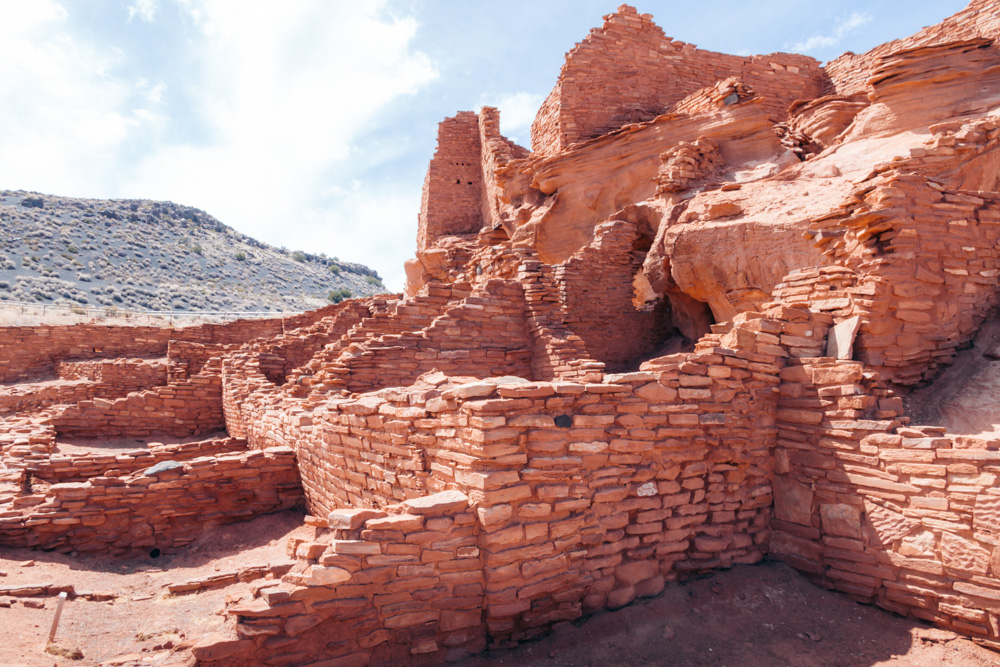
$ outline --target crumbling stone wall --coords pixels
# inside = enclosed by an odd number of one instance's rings
[[[504,201],[506,197],[496,178],[497,170],[514,160],[526,157],[530,152],[501,135],[500,130],[499,110],[492,107],[483,107],[479,113],[480,142],[482,147],[483,209],[482,219],[488,227],[502,226],[508,234],[512,233],[515,225],[511,203]]]
[[[199,373],[208,362],[212,359],[239,348],[242,344],[209,344],[172,340],[168,342],[167,355],[167,381],[158,384],[171,384],[183,381]]]
[[[945,436],[943,427],[901,426],[902,401],[890,397],[876,376],[858,362],[802,358],[784,368],[777,416],[778,436],[775,457],[775,518],[772,522],[771,553],[829,586],[902,615],[908,615],[994,642],[1000,637],[1000,618],[997,614],[997,546],[1000,542],[1000,495],[995,487],[1000,461],[995,442],[962,436]]]
[[[259,515],[294,507],[301,503],[301,490],[293,452],[285,447],[268,450],[201,458],[186,462],[180,467],[149,476],[140,473],[126,477],[95,477],[87,481],[52,484],[43,497],[23,496],[0,520],[0,546],[72,552],[105,552],[120,556],[136,555],[157,548],[164,552],[174,551],[189,544],[213,525],[251,519]]]
[[[221,360],[216,358],[198,374],[185,381],[130,394],[114,400],[99,398],[83,401],[62,410],[53,420],[53,426],[59,435],[84,438],[125,436],[140,437],[155,435],[187,436],[214,433],[225,429],[222,406]]]
[[[343,378],[347,391],[358,393],[385,387],[410,385],[421,374],[436,369],[451,375],[464,375],[480,377],[505,376],[531,377],[531,354],[526,336],[523,291],[517,282],[494,280],[488,282],[461,301],[448,308],[428,327],[420,331],[382,336],[358,356],[348,358],[344,365],[348,371]]]
[[[630,123],[647,121],[667,112],[685,96],[732,76],[739,77],[765,98],[768,111],[780,120],[786,115],[788,106],[793,100],[817,97],[826,85],[826,78],[817,61],[804,55],[776,54],[746,58],[701,50],[692,45],[667,38],[648,14],[640,15],[633,7],[623,5],[569,52],[555,88],[544,102],[532,126],[532,149],[541,154],[554,154],[572,144],[610,132]]]
[[[102,360],[58,363],[55,369],[59,380],[22,384],[11,384],[0,387],[0,415],[40,409],[52,405],[90,399],[98,396],[108,398],[123,396],[131,392],[165,384],[167,380],[167,365],[164,359],[106,359]]]
[[[245,451],[248,447],[245,441],[228,436],[200,441],[175,444],[149,443],[146,448],[108,454],[67,455],[55,453],[45,460],[33,462],[31,467],[36,478],[51,484],[66,482],[81,482],[98,476],[120,477],[139,472],[163,461],[184,461],[204,456],[216,456],[226,453]]]
[[[475,516],[462,494],[444,493],[387,507],[386,511],[336,512],[330,516],[329,529],[321,529],[315,540],[294,545],[300,564],[282,581],[259,587],[256,599],[242,600],[227,607],[226,613],[236,620],[237,640],[209,636],[193,648],[194,657],[205,662],[220,658],[231,664],[264,663],[279,649],[285,661],[303,664],[319,661],[344,665],[426,663],[457,660],[485,649],[486,643],[482,614],[483,582]]]
[[[1000,236],[1000,217],[995,196],[988,193],[969,194],[949,189],[922,175],[886,168],[881,175],[860,184],[853,196],[836,212],[813,224],[814,240],[833,261],[867,275],[863,287],[851,289],[829,305],[850,308],[862,318],[857,358],[898,384],[911,385],[933,377],[939,368],[953,357],[954,351],[973,336],[988,312],[1000,302],[997,290],[1000,260],[996,247]]]
[[[446,119],[439,125],[437,148],[428,168],[424,184],[418,226],[418,251],[425,249],[440,237],[452,235],[474,234],[482,227],[483,187],[479,116],[474,112],[461,112],[454,117]]]
[[[779,308],[772,317],[748,314],[730,329],[704,339],[695,353],[666,358],[650,371],[607,377],[601,383],[549,382],[499,384],[483,381],[454,386],[386,390],[366,396],[329,401],[305,414],[290,402],[276,402],[270,410],[243,421],[251,444],[260,447],[279,442],[295,443],[310,510],[319,515],[339,507],[374,508],[448,488],[468,494],[480,524],[487,628],[493,641],[527,638],[556,621],[660,591],[665,580],[737,562],[753,562],[762,556],[770,518],[769,453],[774,440],[773,413],[779,371],[790,348],[803,356],[818,355],[827,331],[810,323],[810,312]]]
[[[558,283],[566,327],[582,339],[590,356],[603,362],[610,371],[620,371],[635,363],[668,335],[671,329],[668,314],[649,309],[638,309],[634,303],[635,291],[633,279],[642,266],[653,232],[647,229],[643,236],[635,223],[617,220],[597,225],[594,241],[563,263],[554,267],[554,279]]]
[[[212,344],[236,344],[260,337],[274,337],[286,330],[295,329],[320,319],[330,312],[325,308],[282,319],[239,320],[223,324],[207,324],[176,329],[146,326],[112,326],[83,324],[64,326],[8,327],[0,328],[0,382],[20,381],[43,377],[54,372],[57,363],[66,360],[99,359],[133,357],[166,357],[168,341],[173,340]]]

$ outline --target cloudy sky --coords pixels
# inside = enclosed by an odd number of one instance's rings
[[[506,0],[497,4],[451,0],[101,0],[0,0],[0,187],[82,197],[163,199],[202,208],[235,229],[275,245],[332,255],[376,268],[394,290],[403,286],[402,262],[413,253],[422,179],[435,145],[436,125],[443,117],[485,105],[500,106],[502,131],[526,146],[532,116],[554,83],[566,51],[617,6],[619,0]],[[635,6],[652,15],[668,35],[712,50],[743,54],[798,50],[825,61],[847,50],[860,52],[938,21],[965,6],[967,0],[706,0],[697,4],[675,0],[639,0]]]

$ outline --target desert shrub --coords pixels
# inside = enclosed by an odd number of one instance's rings
[[[201,245],[199,244],[195,244],[195,245],[191,247],[191,251],[195,253],[196,254],[201,255],[203,254],[203,250]]]
[[[330,302],[335,304],[339,303],[345,299],[348,299],[352,297],[351,291],[346,288],[340,288],[340,289],[331,291],[328,295],[327,298]]]
[[[339,275],[341,272],[341,268],[339,265],[331,263],[328,267],[329,271],[335,275]]]
[[[383,284],[380,278],[373,276],[365,276],[365,281],[370,285],[374,286],[383,287]]]
[[[300,251],[293,251],[292,258],[297,262],[306,262],[306,256],[304,252]]]
[[[235,259],[238,261],[242,262],[246,261],[246,254],[243,252],[237,252],[235,255]]]

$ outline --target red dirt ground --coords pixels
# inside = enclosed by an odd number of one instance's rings
[[[185,649],[204,634],[220,627],[224,619],[215,613],[223,607],[227,596],[247,592],[253,581],[195,593],[170,595],[165,586],[253,566],[291,562],[284,549],[288,538],[313,531],[302,524],[303,514],[289,511],[263,517],[247,523],[216,527],[183,553],[138,560],[111,559],[106,557],[72,558],[65,555],[13,549],[0,550],[0,589],[29,584],[72,584],[78,594],[88,591],[114,593],[114,600],[97,603],[80,598],[67,600],[54,644],[65,649],[81,648],[84,658],[78,661],[45,654],[43,649],[56,606],[56,597],[15,598],[12,608],[0,607],[0,666],[23,665],[31,667],[102,664],[160,666],[187,662],[190,653]],[[44,602],[44,609],[25,608],[24,601]],[[35,563],[29,566],[20,565],[27,560]]]
[[[1000,665],[1000,655],[950,633],[855,602],[847,596],[818,588],[790,568],[780,563],[767,562],[754,566],[742,566],[678,584],[669,584],[662,594],[614,612],[599,613],[577,622],[562,624],[552,635],[507,651],[490,651],[466,662],[468,667],[524,666],[567,667],[600,667],[608,665],[641,665],[753,667],[792,666],[796,667],[927,666],[982,667]]]
[[[928,666],[982,667],[1000,665],[1000,655],[952,634],[857,603],[843,595],[822,590],[783,564],[767,562],[756,566],[743,566],[668,587],[659,597],[638,601],[629,607],[558,626],[552,635],[507,651],[494,651],[466,660],[468,667],[494,667],[500,665],[568,667],[630,665],[764,667],[787,665],[799,667]],[[0,607],[0,667],[15,665],[29,667],[109,665],[162,667],[185,664],[191,659],[187,648],[200,636],[223,625],[218,613],[228,596],[245,593],[252,584],[242,583],[192,594],[169,595],[164,586],[250,566],[289,562],[284,549],[288,537],[308,534],[300,513],[284,512],[247,523],[216,528],[185,553],[144,560],[113,560],[98,557],[82,558],[24,550],[0,550],[0,588],[42,583],[73,584],[77,592],[106,591],[116,595],[110,602],[92,602],[78,598],[67,602],[55,643],[65,649],[81,648],[84,658],[75,661],[43,653],[43,645],[55,608],[55,597],[14,598],[11,608]],[[23,602],[45,602],[42,609],[27,608]]]

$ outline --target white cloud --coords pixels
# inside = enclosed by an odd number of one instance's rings
[[[522,92],[499,94],[494,93],[481,95],[479,109],[483,106],[493,106],[500,110],[501,131],[506,136],[525,146],[530,145],[530,127],[544,99],[544,95],[530,93]]]
[[[120,53],[111,49],[94,47],[74,38],[66,29],[69,16],[64,7],[50,0],[4,4],[4,20],[0,26],[0,125],[4,130],[0,135],[0,187],[49,188],[55,191],[77,192],[99,187],[102,174],[117,167],[114,161],[117,147],[132,132],[145,124],[145,119],[134,113],[128,102],[132,90],[129,85],[108,75],[120,60]]]
[[[133,0],[128,9],[128,17],[130,21],[137,16],[145,23],[151,23],[158,8],[157,0]]]
[[[438,75],[431,60],[411,46],[418,24],[411,18],[388,15],[384,1],[349,3],[303,0],[279,5],[238,0],[179,0],[188,18],[184,35],[184,68],[152,68],[126,46],[91,36],[74,24],[73,5],[67,10],[52,0],[13,3],[0,22],[0,151],[0,188],[19,188],[76,196],[166,199],[201,208],[243,232],[274,244],[337,255],[348,261],[365,261],[401,286],[402,261],[412,254],[420,200],[419,183],[414,192],[339,184],[348,196],[331,198],[332,173],[348,173],[366,164],[355,145],[380,110],[419,90]],[[129,17],[149,22],[157,11],[157,3],[139,0],[128,5]],[[155,23],[158,36],[176,16],[163,14]]]
[[[821,49],[835,47],[849,33],[865,25],[873,20],[872,14],[855,11],[848,17],[840,21],[835,28],[832,34],[826,35],[814,35],[788,47],[790,51],[800,53],[809,53]]]
[[[358,220],[318,207],[318,199],[334,185],[321,179],[333,165],[350,157],[352,143],[376,111],[434,79],[436,71],[426,56],[408,50],[417,25],[413,20],[384,18],[375,3],[299,2],[297,12],[270,5],[221,0],[190,1],[189,8],[205,37],[203,82],[197,92],[198,109],[213,132],[209,145],[177,145],[159,150],[140,162],[127,189],[133,193],[154,193],[200,207],[249,234],[280,245],[328,252],[350,261],[362,261],[359,255],[334,250],[337,246],[358,247]],[[404,211],[392,195],[350,207],[383,224]],[[366,252],[366,260],[384,271],[393,269],[407,256]],[[419,206],[419,191],[409,201],[402,220],[411,228]],[[363,226],[372,237],[386,238],[367,221]],[[346,243],[335,243],[337,238],[351,239]]]

